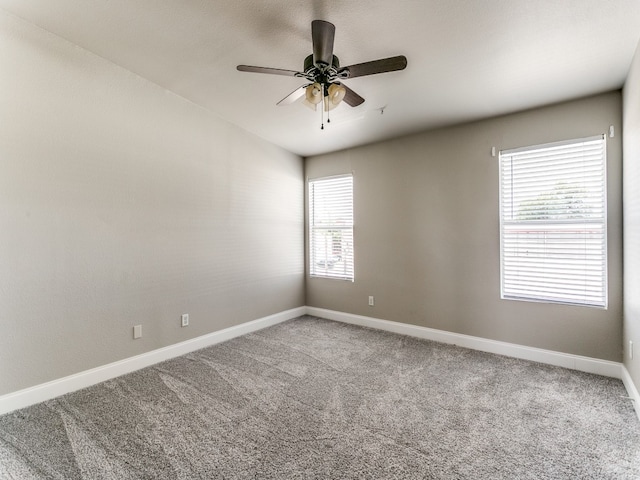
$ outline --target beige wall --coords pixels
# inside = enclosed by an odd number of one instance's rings
[[[307,178],[353,172],[355,181],[356,282],[307,279],[305,288],[303,253],[303,160],[224,122],[211,113],[77,47],[4,13],[0,13],[0,65],[7,66],[0,78],[0,395],[302,305],[309,305],[593,357],[619,361],[622,335],[621,164],[621,95],[617,92],[480,122],[438,130],[305,160]],[[499,300],[498,182],[497,159],[490,156],[490,147],[509,148],[604,133],[612,123],[619,134],[608,141],[609,183],[609,310]],[[637,56],[625,92],[625,211],[626,271],[625,338],[640,342],[640,260],[634,257],[640,198],[633,189],[640,179],[638,123],[640,62]],[[625,361],[637,385],[640,381],[639,351],[634,362]],[[132,340],[132,325],[143,324],[143,339]],[[191,315],[191,327],[179,328],[180,313]],[[376,307],[367,306],[367,296],[375,295]]]
[[[625,353],[624,363],[637,388],[640,388],[640,45],[632,62],[630,72],[623,90],[623,159],[624,178],[623,189],[624,221],[624,325],[623,344],[625,348]],[[629,358],[629,340],[634,342],[634,359]]]
[[[218,119],[216,116],[135,75],[12,16],[0,12],[0,280],[0,395],[278,312],[304,305],[303,222],[303,160]],[[143,324],[143,339],[132,340],[132,326]],[[191,326],[180,327],[180,313],[190,313]]]
[[[307,305],[390,320],[569,353],[616,361],[621,361],[622,268],[621,230],[621,96],[619,91],[568,103],[464,125],[441,129],[359,148],[306,159],[306,178],[350,172],[354,173],[355,247],[355,283],[313,278],[307,278]],[[499,272],[498,161],[489,154],[492,146],[503,149],[589,136],[605,132],[613,124],[619,134],[608,140],[608,197],[609,309],[604,309],[501,300]],[[368,295],[375,295],[375,307],[367,306]]]

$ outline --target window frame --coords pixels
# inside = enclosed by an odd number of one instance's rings
[[[307,179],[308,218],[308,273],[310,278],[322,278],[355,282],[354,227],[354,203],[353,199],[354,183],[353,173]],[[346,204],[341,203],[341,198],[331,198],[331,203],[343,210],[347,218],[341,218],[335,223],[316,224],[327,221],[326,216],[316,215],[315,207],[317,206],[316,189],[320,184],[331,188],[338,189],[348,187],[349,191],[349,197]],[[319,251],[321,253],[316,244],[316,233],[321,235],[324,231],[324,256],[318,260]],[[331,253],[327,249],[327,236],[331,236]],[[340,181],[348,180],[345,185],[340,185]],[[339,236],[339,241],[335,241]],[[339,242],[340,247],[336,247]]]
[[[499,151],[499,196],[500,246],[500,299],[569,305],[608,309],[608,257],[607,232],[608,228],[607,201],[607,146],[606,135],[602,134],[596,136],[573,139],[557,142],[535,145]],[[602,191],[598,196],[598,203],[594,203],[600,213],[592,218],[586,217],[577,217],[558,215],[559,219],[548,218],[543,220],[536,219],[514,220],[514,206],[517,188],[513,186],[513,156],[521,158],[526,155],[544,151],[559,150],[599,142],[597,148],[601,150],[601,157],[595,162],[601,162],[601,181],[593,191]],[[544,246],[545,253],[539,255],[542,260],[537,263],[544,263],[553,257],[548,251],[559,245],[563,238],[575,245],[582,238],[585,244],[584,251],[591,238],[599,238],[601,253],[595,257],[600,259],[599,269],[601,282],[597,284],[598,292],[589,301],[588,288],[584,286],[584,297],[579,300],[570,297],[567,292],[563,299],[558,296],[563,287],[558,287],[555,293],[541,294],[554,281],[548,282],[544,272],[540,274],[543,284],[536,293],[524,293],[514,294],[513,285],[519,286],[525,291],[528,284],[526,280],[520,282],[514,281],[505,286],[506,242],[505,227],[521,225],[526,232],[524,240],[509,241],[521,246],[527,242],[530,248],[534,232],[549,234],[537,242]],[[587,272],[588,254],[585,253],[581,264],[585,286],[589,276]],[[509,162],[511,184],[506,186],[503,178],[505,170],[503,165],[505,161]],[[577,185],[580,177],[586,178],[584,167],[575,174]],[[555,204],[567,209],[571,204],[571,200],[565,200]],[[549,267],[544,265],[545,270],[548,274],[565,267]],[[564,236],[569,229],[570,224],[574,226],[574,236]],[[505,194],[505,190],[510,192],[511,197],[505,206]],[[523,267],[524,275],[533,271]],[[592,190],[584,190],[585,195],[592,195]],[[532,180],[528,186],[536,186],[536,180]],[[538,159],[544,159],[545,153],[539,154]],[[521,186],[518,195],[527,187]],[[561,161],[553,166],[564,166]],[[568,285],[577,287],[577,281]],[[562,259],[568,262],[569,254]],[[525,200],[520,200],[520,210]],[[557,181],[556,185],[561,185],[562,181]],[[510,205],[510,213],[505,211]],[[564,287],[565,292],[571,287]],[[504,219],[510,215],[509,221]],[[585,204],[587,209],[591,204]],[[564,233],[563,226],[567,229]],[[512,258],[517,258],[517,253]],[[551,240],[555,234],[555,240]]]

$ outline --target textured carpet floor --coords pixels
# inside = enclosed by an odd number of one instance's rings
[[[518,479],[640,479],[640,426],[621,381],[309,317],[301,317],[62,397],[0,417],[0,479],[277,479],[300,478],[335,479],[349,478]]]

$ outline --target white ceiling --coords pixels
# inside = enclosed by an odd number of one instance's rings
[[[621,88],[640,37],[640,0],[309,0],[0,0],[1,8],[86,49],[200,105],[232,123],[286,149],[306,157],[422,130],[516,111]],[[320,116],[299,103],[278,107],[275,103],[305,82],[297,78],[237,72],[237,63],[302,71],[303,59],[312,52],[310,22],[317,18],[336,24],[335,52],[343,66],[401,54],[408,58],[407,70],[347,80],[346,84],[367,100],[356,109],[343,104],[332,112],[332,123],[320,131]]]

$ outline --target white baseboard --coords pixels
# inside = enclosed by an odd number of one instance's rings
[[[54,398],[116,377],[167,360],[249,333],[271,326],[302,315],[306,314],[306,307],[300,307],[289,310],[231,327],[192,339],[88,370],[42,384],[0,396],[0,415]]]
[[[634,402],[634,406],[640,420],[640,396],[626,368],[620,363],[546,350],[407,324],[312,307],[298,307],[189,340],[88,370],[32,387],[0,396],[0,415],[63,395],[191,352],[307,314],[337,321],[460,346],[476,350],[539,362],[621,379]]]
[[[639,420],[640,420],[640,394],[637,389],[628,371],[624,365],[622,365],[622,380],[632,402]]]
[[[567,368],[614,378],[622,379],[622,364],[620,363],[553,351],[493,340],[424,327],[329,310],[313,307],[306,307],[307,314],[341,322],[383,330],[396,333],[464,347],[485,352],[498,354]]]

